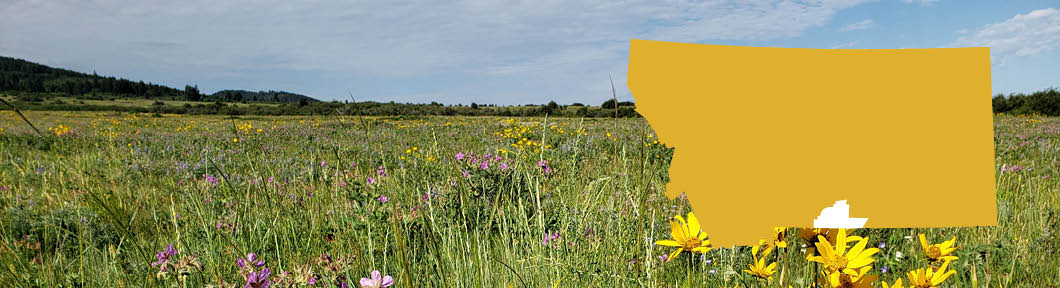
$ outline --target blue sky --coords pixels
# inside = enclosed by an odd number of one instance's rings
[[[304,94],[325,100],[346,100],[351,92],[357,100],[413,102],[524,104],[549,102],[599,104],[610,97],[609,74],[613,75],[621,99],[632,100],[625,83],[629,39],[751,46],[846,49],[875,49],[991,46],[994,93],[1030,92],[1060,85],[1060,1],[909,1],[832,0],[828,1],[651,1],[647,0],[531,1],[486,2],[482,1],[224,1],[202,0],[174,1],[127,1],[7,0],[0,13],[0,55],[16,57],[53,66],[181,87],[191,83],[207,93],[222,89],[281,90]]]

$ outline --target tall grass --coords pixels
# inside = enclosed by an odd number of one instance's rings
[[[41,127],[70,126],[73,133],[36,137],[13,112],[3,111],[0,118],[0,196],[0,282],[22,287],[163,287],[242,286],[245,281],[235,260],[253,252],[266,262],[274,279],[309,274],[330,285],[343,278],[352,286],[374,269],[393,276],[399,287],[517,287],[630,286],[761,287],[809,285],[814,273],[791,229],[788,248],[777,251],[780,270],[774,282],[761,281],[741,272],[752,261],[748,247],[717,248],[705,254],[683,254],[665,265],[657,258],[672,251],[651,243],[669,237],[669,219],[690,209],[684,199],[670,201],[663,196],[671,150],[653,142],[648,124],[641,119],[454,117],[280,117],[162,116],[76,112],[31,112],[26,115]],[[1044,287],[1060,285],[1058,172],[1060,125],[1058,118],[996,117],[999,226],[931,229],[859,229],[853,234],[870,237],[872,246],[885,243],[872,273],[889,282],[920,266],[923,256],[915,235],[924,233],[936,243],[956,235],[960,259],[950,266],[959,273],[945,283],[950,287]],[[167,244],[174,244],[179,256],[194,255],[201,265],[181,278],[172,273],[162,278],[151,264]],[[469,160],[473,156],[502,156],[485,169]],[[701,219],[704,223],[736,219]]]

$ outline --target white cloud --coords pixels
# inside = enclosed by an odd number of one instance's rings
[[[868,29],[872,27],[874,23],[871,19],[864,20],[848,24],[844,26],[839,29],[840,32],[846,32],[860,30]]]
[[[990,47],[993,58],[1003,63],[1007,57],[1016,56],[1028,56],[1050,51],[1060,46],[1060,10],[1053,8],[1030,11],[1030,13],[1017,15],[1005,21],[984,26],[980,29],[965,33],[949,46],[956,47]]]
[[[675,1],[662,3],[648,0],[617,1],[527,1],[505,2],[471,1],[379,1],[355,2],[313,1],[132,1],[16,0],[0,7],[0,54],[76,69],[97,69],[102,73],[122,75],[138,79],[144,71],[164,71],[169,78],[196,84],[207,79],[266,77],[261,71],[318,71],[348,78],[365,77],[383,78],[410,85],[436,75],[471,75],[485,80],[502,79],[551,88],[574,101],[604,100],[611,92],[605,76],[612,71],[623,95],[629,39],[642,39],[688,42],[719,40],[765,40],[799,36],[809,29],[827,24],[837,11],[857,5],[865,0],[767,1]],[[484,91],[478,83],[452,83],[461,90],[431,92],[459,99],[468,91],[485,95],[519,94],[515,91]],[[344,88],[334,88],[337,97],[345,98]],[[316,91],[331,91],[326,87],[310,87]],[[514,99],[515,103],[541,101]],[[245,87],[251,89],[268,89],[272,87]]]

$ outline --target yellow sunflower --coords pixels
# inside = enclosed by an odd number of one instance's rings
[[[749,269],[742,271],[762,279],[773,280],[772,276],[776,271],[776,262],[766,264],[766,259],[769,254],[773,251],[774,247],[762,239],[759,244],[752,247],[753,264],[748,264]],[[759,247],[764,245],[766,247],[761,256],[758,255]]]
[[[804,241],[807,247],[806,252],[806,257],[808,261],[814,256],[820,256],[816,249],[816,243],[818,242],[819,236],[824,236],[829,242],[835,242],[838,229],[818,228],[800,228],[797,233],[798,238]],[[861,240],[861,237],[852,235],[847,237],[847,242],[853,242]],[[848,233],[853,231],[852,228]]]
[[[787,239],[787,227],[774,227],[774,239],[771,244],[779,248],[786,248],[787,246],[786,237]]]
[[[926,268],[921,268],[914,271],[909,271],[907,275],[909,279],[910,288],[928,288],[937,287],[956,272],[952,270],[946,271],[949,264],[952,260],[945,260],[944,264],[939,269],[935,270],[930,267]]]
[[[926,255],[931,262],[940,261],[956,260],[959,258],[951,254],[958,248],[953,247],[956,238],[954,237],[947,241],[941,243],[929,245],[925,238],[925,234],[919,234],[919,240]]]
[[[867,275],[865,274],[873,268],[870,266],[866,266],[858,269],[854,269],[854,274],[847,274],[840,271],[834,271],[827,274],[821,281],[827,284],[827,287],[838,288],[873,288],[871,283],[877,280],[878,276]]]
[[[894,282],[894,284],[889,285],[885,282],[882,282],[884,288],[904,288],[902,284],[902,279],[900,278]]]
[[[839,282],[842,274],[859,277],[863,273],[862,268],[869,267],[875,261],[871,256],[879,252],[878,248],[865,248],[868,242],[868,238],[861,238],[851,249],[847,250],[847,242],[846,229],[838,229],[835,248],[833,249],[830,241],[823,236],[817,236],[819,237],[816,247],[821,256],[811,256],[810,261],[821,263],[825,266],[825,273],[829,278],[829,283],[834,283]]]
[[[706,240],[707,235],[701,231],[700,223],[693,213],[689,212],[687,215],[687,221],[679,215],[675,215],[673,220],[670,221],[672,239],[655,241],[655,245],[678,247],[678,249],[671,253],[667,258],[667,262],[672,260],[676,257],[683,251],[699,253],[705,253],[712,249],[709,240]]]

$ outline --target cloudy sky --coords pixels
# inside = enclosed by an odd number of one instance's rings
[[[613,75],[621,99],[632,99],[625,87],[629,39],[638,39],[731,45],[804,48],[873,49],[991,46],[994,93],[1029,92],[1060,85],[1060,4],[1056,1],[1009,1],[901,0],[751,1],[617,0],[563,1],[236,1],[190,0],[182,1],[0,0],[0,54],[63,68],[181,87],[191,83],[207,93],[226,88],[253,90],[285,90],[326,100],[347,99],[350,92],[359,100],[415,102],[522,104],[556,101],[562,104],[577,102],[596,104],[610,98],[609,73]]]

